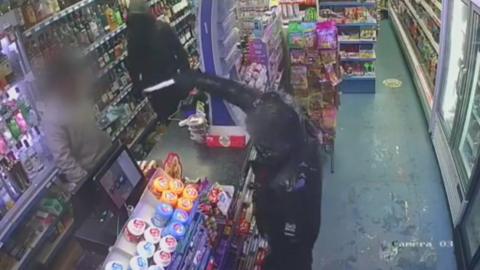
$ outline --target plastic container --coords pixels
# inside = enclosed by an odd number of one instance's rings
[[[174,236],[170,235],[167,235],[161,239],[159,245],[161,251],[165,251],[166,252],[171,253],[175,251],[177,246],[177,241]],[[154,259],[155,261],[155,258]]]
[[[148,266],[148,260],[140,256],[135,256],[131,258],[129,265],[129,270],[147,270]]]
[[[171,264],[171,260],[172,262],[172,257],[170,253],[161,250],[156,252],[155,253],[153,259],[154,263],[158,266],[160,266],[164,268]]]
[[[187,224],[189,220],[189,216],[188,212],[185,211],[181,209],[176,209],[173,214],[171,220],[171,222],[176,222],[185,225]]]
[[[173,213],[173,207],[169,204],[165,203],[161,203],[156,207],[155,214],[155,215],[151,220],[154,226],[159,227],[165,227],[168,222],[170,219]]]
[[[165,270],[165,268],[159,265],[153,265],[149,267],[148,270]]]
[[[179,198],[177,202],[177,208],[180,209],[181,209],[189,213],[192,210],[193,206],[193,202],[190,200],[186,198]]]
[[[161,196],[160,201],[167,204],[172,205],[170,206],[175,207],[178,198],[176,194],[170,191],[164,191]]]
[[[190,184],[185,187],[182,194],[182,197],[188,199],[192,201],[195,201],[198,197],[198,192],[194,185],[192,185]]]
[[[134,218],[129,221],[124,231],[124,235],[127,240],[127,241],[135,243],[139,242],[147,226],[147,222],[143,220],[138,218]]]
[[[184,237],[186,233],[186,226],[178,222],[171,222],[165,229],[163,233],[164,236],[168,236],[169,235],[173,236],[176,240],[180,240]],[[161,239],[160,244],[162,241]]]
[[[163,192],[168,190],[169,188],[169,181],[166,177],[162,175],[154,179],[151,186],[151,191],[153,195],[157,197],[157,199],[160,199]]]
[[[146,259],[152,258],[155,251],[155,246],[153,243],[146,241],[142,241],[137,244],[137,254],[142,257]]]
[[[174,180],[169,181],[169,187],[170,191],[174,193],[178,196],[182,194],[183,191],[185,186],[183,182],[181,180],[177,179],[172,179]]]
[[[162,229],[159,228],[155,226],[152,226],[145,230],[144,237],[145,240],[154,244],[158,244],[161,238]]]
[[[126,267],[123,263],[116,261],[111,261],[106,264],[104,269],[107,270],[127,270],[127,265]]]

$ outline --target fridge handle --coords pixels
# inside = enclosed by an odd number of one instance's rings
[[[463,98],[463,94],[462,87],[464,83],[465,73],[466,75],[467,70],[464,64],[462,63],[460,66],[460,67],[457,78],[456,87],[457,96],[461,99]]]

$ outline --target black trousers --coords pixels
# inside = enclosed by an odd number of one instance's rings
[[[267,257],[264,269],[267,270],[311,270],[312,268],[313,256],[312,258],[313,243],[295,243],[295,244],[278,241],[274,239],[269,239],[270,252]]]

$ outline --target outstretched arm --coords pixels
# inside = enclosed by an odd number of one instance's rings
[[[218,96],[239,107],[246,112],[250,111],[253,107],[256,100],[261,96],[260,92],[235,81],[214,76],[198,72],[193,72],[184,72],[175,76],[175,77],[168,81],[163,82],[145,89],[146,92],[158,91],[173,84],[177,86],[176,88],[182,91],[188,92],[195,87],[202,91],[208,92],[213,95]]]

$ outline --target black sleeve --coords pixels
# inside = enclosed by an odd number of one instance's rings
[[[195,86],[201,90],[224,99],[230,103],[239,107],[244,111],[248,112],[252,109],[256,100],[260,97],[261,93],[255,89],[253,89],[238,82],[232,80],[219,77],[198,72],[183,72],[183,73],[176,75],[174,79],[176,84],[181,89],[190,91]]]
[[[168,25],[167,24],[164,28],[167,39],[169,43],[170,50],[172,51],[177,58],[177,66],[182,72],[187,70],[190,68],[188,59],[188,55],[185,49],[181,43],[176,33],[173,28]]]

